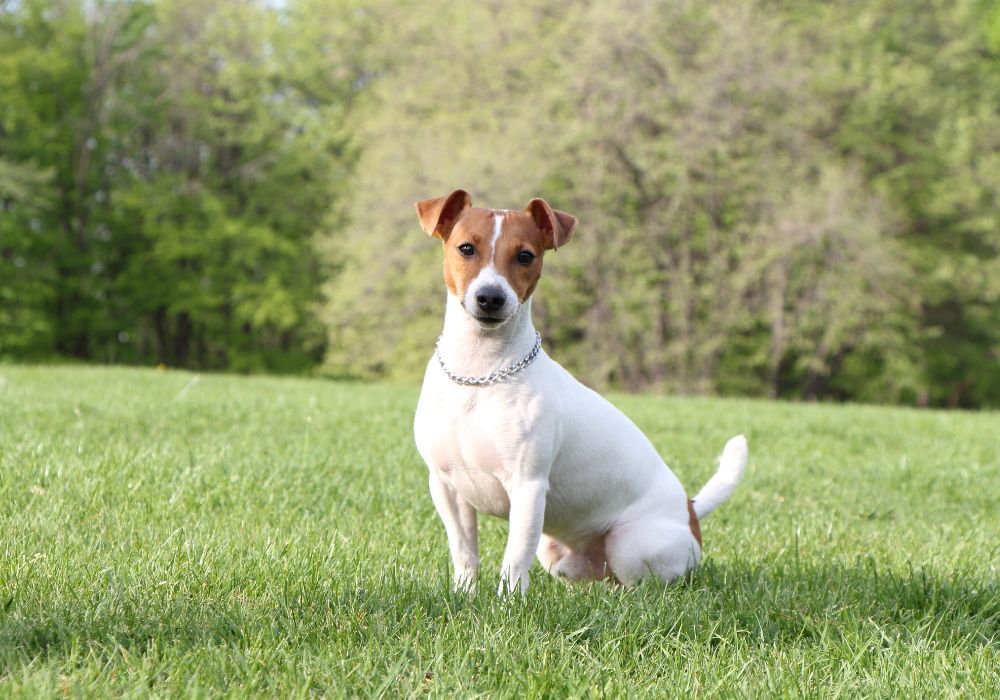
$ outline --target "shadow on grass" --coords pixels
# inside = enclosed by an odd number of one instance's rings
[[[370,648],[372,644],[408,639],[428,641],[448,628],[476,640],[492,629],[559,639],[571,634],[577,643],[622,637],[669,636],[681,642],[714,646],[738,636],[747,644],[808,646],[860,635],[877,635],[884,646],[900,641],[920,639],[932,644],[973,648],[1000,645],[1000,584],[981,575],[959,570],[943,574],[924,569],[891,570],[861,558],[853,563],[737,562],[724,565],[709,564],[674,586],[647,581],[632,589],[609,589],[600,584],[574,586],[550,579],[535,566],[528,599],[500,600],[487,576],[474,595],[452,593],[442,575],[429,582],[395,566],[372,573],[364,563],[346,577],[261,586],[259,581],[232,581],[232,589],[207,599],[191,592],[151,601],[138,596],[101,599],[96,591],[71,604],[52,601],[22,606],[15,596],[0,613],[0,667],[7,672],[38,657],[63,656],[74,650],[109,655],[119,648],[140,653],[151,648],[237,647],[278,645],[304,648],[332,644],[348,649]],[[239,591],[260,591],[254,597]]]

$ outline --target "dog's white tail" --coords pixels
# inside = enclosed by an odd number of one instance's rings
[[[693,499],[693,508],[699,520],[703,519],[729,498],[733,491],[740,482],[748,460],[748,448],[746,439],[742,434],[729,440],[724,449],[718,470]]]

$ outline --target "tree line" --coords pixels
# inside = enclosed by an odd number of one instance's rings
[[[549,256],[534,310],[548,350],[590,384],[634,389],[975,407],[1000,405],[1000,4],[992,0],[799,2],[755,0],[579,3],[553,0],[469,3],[340,0],[115,2],[0,0],[0,358],[68,358],[244,371],[322,372],[333,376],[415,378],[428,358],[444,310],[437,244],[419,233],[411,202],[463,186],[480,205],[512,208],[541,195],[582,222],[571,244]]]

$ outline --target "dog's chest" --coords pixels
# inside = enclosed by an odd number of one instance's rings
[[[432,469],[480,512],[500,517],[507,517],[509,510],[508,488],[514,471],[517,467],[515,436],[522,433],[514,416],[521,412],[505,396],[483,389],[468,391],[445,386],[427,390],[422,394],[415,422],[415,433],[418,447]]]

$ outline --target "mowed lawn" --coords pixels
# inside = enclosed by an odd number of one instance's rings
[[[676,586],[647,583],[633,589],[563,585],[535,566],[527,600],[494,596],[507,523],[481,518],[484,575],[477,595],[451,594],[445,536],[426,491],[426,470],[413,447],[411,427],[416,387],[192,374],[178,371],[0,365],[0,697],[127,695],[546,697],[768,695],[931,697],[996,697],[1000,683],[1000,415],[694,398],[611,396],[643,428],[692,494],[709,478],[725,439],[743,431],[752,454],[745,481],[730,500],[703,523],[706,551],[701,570]]]

